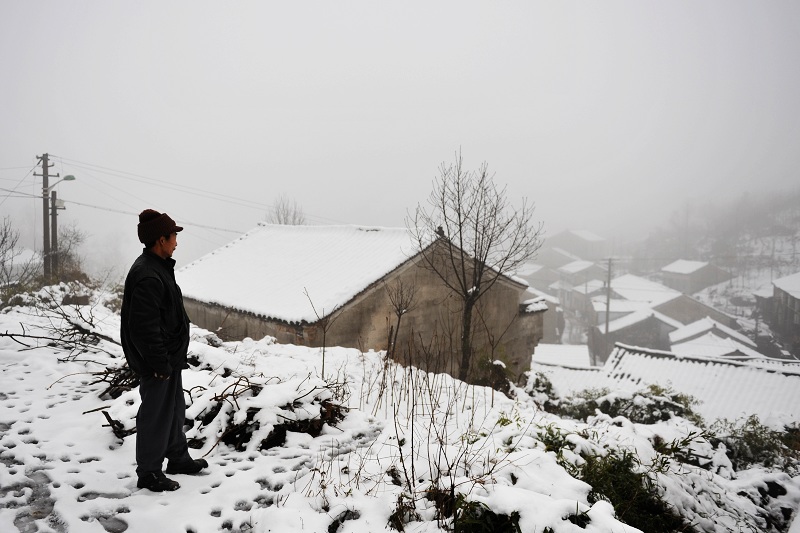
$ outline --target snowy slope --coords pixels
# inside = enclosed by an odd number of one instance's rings
[[[108,340],[70,350],[45,339],[68,327],[49,311],[17,308],[0,313],[0,330],[17,336],[0,335],[0,531],[101,532],[332,531],[362,533],[391,530],[389,523],[402,504],[407,506],[405,531],[445,532],[452,520],[439,515],[430,492],[444,486],[501,514],[518,513],[521,531],[564,533],[633,533],[639,530],[621,522],[608,501],[589,502],[590,487],[570,473],[582,460],[579,454],[633,449],[645,466],[665,459],[655,451],[654,442],[687,439],[698,429],[681,417],[649,426],[600,415],[581,423],[546,414],[534,399],[518,389],[516,399],[442,375],[428,374],[385,362],[381,353],[328,347],[323,377],[321,350],[274,343],[273,339],[220,344],[204,330],[192,329],[191,368],[183,373],[191,425],[186,434],[197,446],[192,453],[208,459],[211,467],[200,476],[174,476],[182,485],[177,492],[158,494],[136,488],[134,457],[135,435],[117,437],[107,425],[103,411],[124,430],[132,430],[139,400],[136,388],[116,397],[100,396],[107,387],[103,372],[121,365],[120,347]],[[763,514],[776,506],[794,510],[800,505],[800,478],[759,468],[734,473],[723,452],[700,438],[692,446],[700,456],[712,458],[711,467],[701,468],[667,458],[666,467],[654,479],[668,502],[706,532],[758,531],[765,526]],[[99,308],[82,309],[81,325],[114,339],[118,328],[118,315]],[[769,482],[785,489],[785,495],[764,505],[760,492]],[[278,427],[315,426],[318,431],[289,430],[284,438],[265,446]],[[563,449],[557,454],[545,445],[545,435],[564,435]],[[331,405],[342,405],[341,417],[323,418]],[[585,370],[582,375],[602,375],[598,370]],[[655,375],[665,371],[652,366]]]

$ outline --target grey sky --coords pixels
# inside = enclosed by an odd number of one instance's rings
[[[298,200],[310,222],[402,226],[407,211],[426,199],[439,164],[461,149],[467,168],[486,162],[515,203],[523,196],[537,203],[536,217],[551,235],[565,228],[588,229],[608,237],[628,229],[648,227],[685,203],[797,186],[800,163],[800,3],[788,1],[660,2],[156,2],[0,2],[0,187],[39,196],[42,184],[26,173],[42,152],[53,154],[54,172],[76,174],[78,181],[58,185],[59,197],[111,210],[68,203],[59,223],[74,221],[93,236],[89,253],[116,265],[128,263],[138,252],[134,214],[147,206],[168,211],[177,221],[247,231],[279,194]],[[236,234],[188,226],[175,257],[182,264],[232,239]],[[41,203],[14,196],[3,201],[0,211],[37,230],[25,238],[39,246]],[[215,199],[182,192],[186,185],[214,193]],[[219,194],[248,201],[229,204]]]

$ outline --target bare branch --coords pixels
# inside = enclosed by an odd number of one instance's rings
[[[292,225],[304,225],[306,221],[302,208],[296,201],[282,195],[274,201],[273,205],[265,218],[266,221],[273,224]]]
[[[415,211],[413,225],[409,229],[420,251],[423,264],[437,276],[446,287],[461,299],[463,306],[461,340],[462,363],[459,378],[466,379],[471,358],[472,317],[476,304],[498,279],[515,271],[518,266],[532,257],[542,244],[542,225],[532,223],[534,206],[523,199],[521,208],[510,207],[505,187],[499,189],[485,162],[475,171],[464,170],[462,155],[458,151],[452,164],[441,163],[426,207],[418,205]]]

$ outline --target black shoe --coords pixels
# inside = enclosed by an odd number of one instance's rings
[[[144,473],[138,477],[137,487],[149,489],[154,492],[173,491],[177,490],[180,486],[179,483],[166,477],[161,471]]]
[[[190,475],[199,473],[204,468],[208,467],[208,462],[204,459],[195,459],[190,461],[174,464],[171,462],[168,463],[166,470],[167,474],[188,474]]]

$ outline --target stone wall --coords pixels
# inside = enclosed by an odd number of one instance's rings
[[[260,339],[268,335],[276,338],[278,342],[285,344],[304,344],[302,327],[275,321],[270,321],[251,313],[245,313],[217,305],[201,302],[188,298],[184,298],[184,305],[191,322],[200,327],[215,332],[222,340],[239,340],[249,337],[255,339]]]

